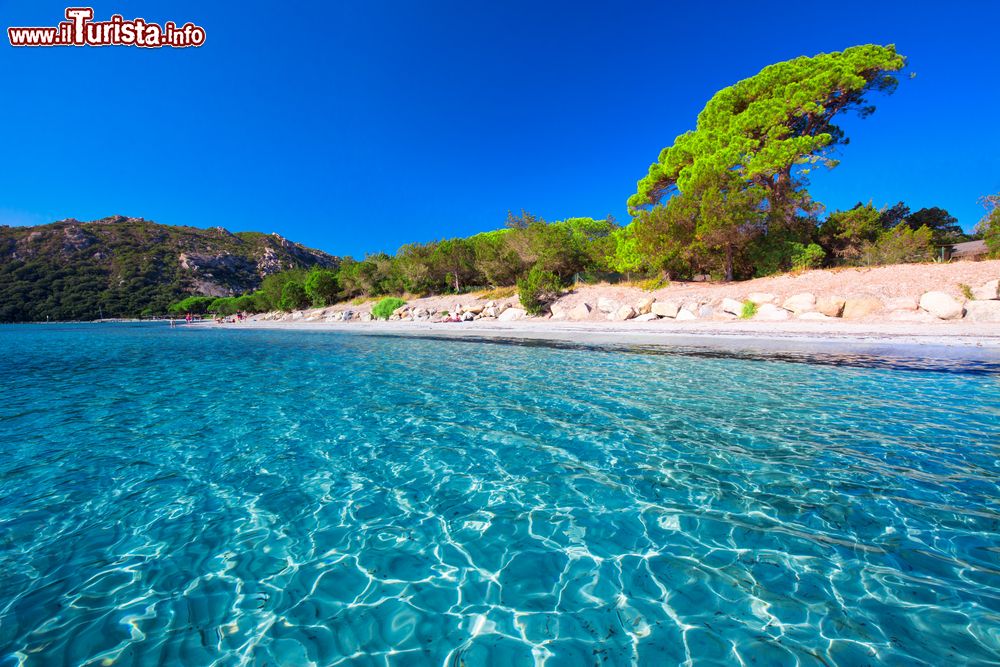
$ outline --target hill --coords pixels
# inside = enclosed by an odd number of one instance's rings
[[[69,219],[35,227],[0,227],[0,322],[60,320],[89,320],[105,317],[132,317],[165,313],[168,305],[190,294],[223,296],[248,292],[258,288],[263,277],[284,270],[317,266],[338,267],[340,259],[289,241],[277,235],[254,232],[230,232],[220,227],[209,229],[164,225],[138,218],[115,216],[89,222]]]

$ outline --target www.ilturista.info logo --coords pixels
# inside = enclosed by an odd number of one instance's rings
[[[65,10],[66,20],[53,27],[8,27],[9,43],[15,47],[88,46],[134,46],[147,48],[170,47],[199,47],[204,44],[206,37],[205,29],[189,22],[179,27],[172,20],[162,26],[137,18],[128,21],[118,14],[112,15],[109,21],[93,21],[94,11],[89,7],[70,7]]]

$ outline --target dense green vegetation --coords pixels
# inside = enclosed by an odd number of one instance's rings
[[[403,299],[396,297],[388,297],[379,301],[372,309],[372,316],[377,319],[387,320],[393,313],[397,309],[401,307],[406,303]]]
[[[194,294],[236,295],[252,290],[261,283],[261,274],[297,267],[322,266],[335,269],[339,259],[271,235],[250,232],[233,234],[221,228],[205,229],[162,225],[140,219],[117,216],[87,223],[71,219],[35,227],[0,227],[0,322],[60,320],[89,320],[104,317],[135,317],[167,314],[170,305]],[[216,311],[202,299],[190,309],[199,312]]]
[[[548,303],[557,297],[561,282],[556,274],[536,266],[531,269],[526,276],[517,282],[518,294],[520,303],[529,314],[538,314],[542,312]]]
[[[977,234],[982,237],[990,251],[991,256],[996,257],[1000,257],[1000,193],[986,196],[982,200],[983,205],[987,209],[987,213],[984,217],[978,224],[976,230]]]
[[[522,211],[520,215],[509,214],[506,228],[472,236],[422,244],[407,244],[394,257],[381,252],[359,261],[346,257],[337,269],[292,270],[266,277],[258,290],[246,295],[242,310],[249,312],[280,310],[290,311],[309,306],[323,306],[353,298],[404,294],[459,293],[470,289],[514,285],[536,271],[535,276],[545,276],[544,284],[553,290],[588,272],[608,272],[607,257],[614,247],[613,235],[619,228],[612,219],[575,218],[550,223]]]
[[[207,313],[211,309],[213,312],[217,312],[216,302],[222,300],[209,296],[190,296],[170,306],[168,310],[171,315],[182,315],[186,314],[199,315]]]
[[[898,83],[894,74],[903,68],[906,60],[891,46],[864,45],[836,53],[799,58],[769,66],[756,75],[716,93],[698,117],[695,129],[682,135],[660,153],[628,202],[635,215],[632,268],[679,276],[696,270],[730,279],[765,275],[787,269],[816,267],[823,263],[873,261],[902,254],[924,257],[913,246],[926,239],[928,257],[931,238],[924,230],[933,224],[942,236],[955,232],[953,219],[940,209],[924,209],[909,217],[917,227],[910,235],[894,227],[907,222],[902,215],[892,226],[885,224],[888,212],[864,206],[830,216],[824,236],[817,217],[822,207],[807,193],[808,175],[817,167],[835,168],[832,150],[848,140],[835,121],[839,115],[854,110],[863,117],[875,112],[868,95],[875,92],[891,93]],[[867,226],[855,230],[858,217],[863,217]]]

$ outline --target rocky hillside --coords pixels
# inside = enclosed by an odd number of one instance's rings
[[[231,295],[256,289],[264,276],[283,270],[315,266],[336,267],[340,259],[286,240],[275,234],[252,232],[232,233],[220,227],[208,229],[164,225],[138,218],[116,216],[86,223],[71,219],[34,227],[0,227],[0,322],[63,320],[88,320],[103,317],[130,317],[165,313],[167,305],[189,294]]]

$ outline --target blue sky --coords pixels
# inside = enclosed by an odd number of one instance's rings
[[[862,201],[945,207],[969,229],[983,215],[977,198],[1000,189],[1000,133],[994,120],[1000,104],[1000,56],[994,42],[1000,2],[844,2],[795,5],[795,12],[760,3],[496,2],[240,2],[122,0],[93,3],[98,20],[116,13],[160,23],[191,21],[207,29],[207,43],[199,49],[74,48],[16,49],[0,44],[0,137],[5,158],[0,166],[0,224],[38,224],[68,217],[91,219],[119,213],[168,223],[270,232],[340,255],[396,250],[401,244],[473,233],[502,226],[507,209],[526,209],[548,219],[611,214],[626,223],[625,201],[660,150],[693,125],[698,112],[715,91],[780,60],[871,42],[896,44],[916,74],[891,97],[879,97],[873,118],[843,121],[852,143],[841,151],[842,166],[813,174],[811,192],[832,211]],[[0,0],[3,26],[56,25],[67,5],[46,0]]]

